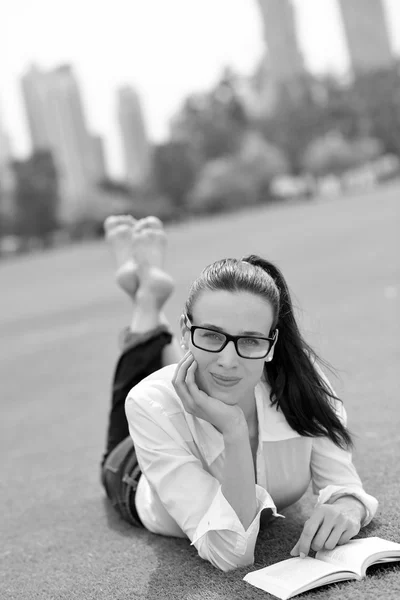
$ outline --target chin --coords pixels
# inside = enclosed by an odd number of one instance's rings
[[[237,404],[241,395],[237,390],[233,390],[228,388],[226,390],[222,389],[215,385],[211,384],[207,386],[207,390],[206,393],[211,396],[227,404],[232,406]]]

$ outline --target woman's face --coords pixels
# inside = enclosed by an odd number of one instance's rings
[[[197,348],[192,344],[189,332],[185,331],[184,337],[197,363],[196,380],[198,387],[209,395],[231,405],[242,403],[254,398],[254,389],[262,376],[265,359],[248,359],[240,357],[236,351],[234,343],[230,341],[222,351],[214,353]],[[249,292],[203,291],[196,300],[192,312],[192,325],[215,329],[232,335],[265,336],[269,337],[274,318],[272,306],[269,302]]]

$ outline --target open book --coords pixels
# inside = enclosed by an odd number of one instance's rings
[[[249,573],[244,577],[245,581],[283,600],[288,599],[301,593],[317,587],[346,580],[354,579],[359,580],[365,577],[367,568],[373,564],[396,561],[400,561],[400,544],[382,539],[378,537],[371,537],[362,539],[350,540],[347,544],[337,547],[333,550],[322,550],[316,553],[315,558],[307,557],[302,559],[297,557],[282,561],[275,564]]]

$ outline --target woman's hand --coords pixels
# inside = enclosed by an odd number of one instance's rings
[[[346,504],[338,501],[338,504],[324,504],[317,507],[311,516],[306,522],[301,535],[298,541],[290,553],[293,556],[298,556],[303,557],[308,555],[310,548],[315,551],[323,549],[330,550],[334,549],[338,545],[342,545],[346,543],[360,531],[361,523],[361,512],[359,507],[352,503]]]
[[[211,397],[199,389],[195,381],[195,372],[197,368],[197,364],[191,352],[188,352],[180,361],[177,366],[172,382],[175,389],[186,411],[192,415],[209,422],[222,434],[228,433],[240,424],[245,423],[244,413],[239,406],[230,406],[219,400]]]

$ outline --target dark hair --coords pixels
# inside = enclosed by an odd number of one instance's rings
[[[186,315],[192,320],[193,305],[201,292],[207,290],[213,291],[222,290],[233,292],[250,292],[262,297],[272,305],[274,316],[271,333],[277,327],[279,331],[279,337],[275,348],[273,361],[265,363],[265,373],[271,387],[271,403],[281,409],[289,425],[300,435],[312,437],[327,436],[340,448],[349,448],[353,445],[350,433],[337,415],[332,401],[340,400],[334,393],[316,366],[317,361],[327,365],[303,339],[295,319],[290,293],[281,271],[272,263],[255,255],[250,255],[241,260],[229,258],[217,261],[206,267],[192,285],[185,306]]]

